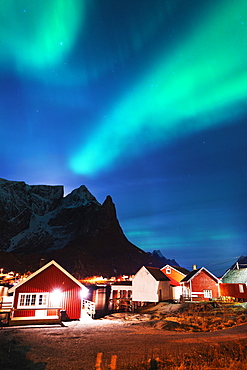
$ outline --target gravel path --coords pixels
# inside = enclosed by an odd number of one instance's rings
[[[134,324],[126,323],[122,321],[104,320],[95,320],[85,323],[77,321],[65,323],[65,327],[57,326],[42,326],[8,327],[0,330],[0,342],[15,341],[19,342],[19,347],[25,349],[25,356],[35,364],[33,369],[60,370],[91,370],[95,369],[95,361],[97,353],[103,352],[104,369],[109,369],[110,359],[112,355],[118,355],[117,361],[118,365],[133,363],[139,359],[144,359],[154,354],[159,355],[162,350],[179,352],[188,351],[205,343],[214,343],[228,341],[232,341],[247,338],[247,324],[220,331],[203,333],[199,332],[195,333],[174,332],[156,329],[147,326],[142,323]],[[16,363],[16,368],[12,366],[11,370],[20,369]]]

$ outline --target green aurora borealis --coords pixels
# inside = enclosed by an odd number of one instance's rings
[[[83,17],[84,9],[83,2],[66,0],[40,1],[28,1],[3,0],[1,3],[1,16],[0,14],[2,32],[1,33],[1,64],[3,68],[11,63],[21,77],[31,74],[36,75],[47,68],[55,66],[63,61],[65,57],[71,50],[74,46],[79,30],[83,28]]]
[[[76,173],[87,174],[92,174],[108,166],[120,156],[128,151],[128,156],[133,154],[132,148],[137,136],[144,130],[148,130],[151,143],[156,142],[161,144],[165,141],[169,141],[178,135],[189,134],[195,130],[208,128],[208,126],[221,124],[235,112],[235,105],[241,103],[247,94],[247,74],[246,70],[247,42],[246,36],[247,12],[247,2],[235,3],[224,2],[215,9],[209,9],[194,29],[189,31],[178,44],[176,49],[169,55],[167,50],[161,52],[148,72],[137,81],[135,89],[127,92],[116,102],[107,114],[107,118],[100,121],[88,141],[82,145],[82,149],[71,159],[71,167]],[[197,124],[191,124],[195,119],[199,120]],[[235,52],[237,48],[241,53]]]
[[[190,268],[193,263],[209,265],[213,262],[247,253],[246,248],[247,130],[246,126],[247,110],[247,0],[235,0],[162,0],[1,0],[0,5],[0,99],[1,177],[11,180],[20,180],[30,183],[63,184],[68,192],[84,183],[101,202],[110,193],[116,205],[120,223],[129,239],[143,250],[160,249],[167,258],[176,258],[181,265]]]

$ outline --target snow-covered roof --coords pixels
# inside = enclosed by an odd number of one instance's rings
[[[229,270],[223,275],[222,280],[222,282],[225,283],[229,283],[246,284],[247,282],[247,268],[243,268],[239,269]]]

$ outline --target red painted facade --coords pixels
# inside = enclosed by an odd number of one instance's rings
[[[21,293],[48,293],[49,300],[48,307],[60,306],[62,310],[66,310],[66,313],[69,319],[79,319],[81,315],[81,300],[82,302],[81,293],[82,287],[79,285],[65,273],[56,266],[56,265],[52,264],[46,268],[32,278],[25,282],[15,289],[14,295],[14,299],[13,308],[16,309],[18,308],[18,303],[19,297]],[[14,311],[14,317],[22,317],[35,316],[35,310],[27,309],[29,310]],[[58,304],[50,304],[50,299],[51,295],[54,290],[58,290],[62,293],[59,293],[59,301],[57,300]],[[55,310],[48,310],[47,316],[55,315]]]
[[[218,279],[211,274],[205,269],[201,269],[195,275],[191,277],[191,279],[182,283],[184,287],[189,293],[190,298],[194,301],[203,300],[207,301],[213,298],[214,299],[220,298],[219,297],[219,284]],[[211,298],[210,297],[206,297],[207,295],[205,291],[211,291]]]
[[[221,297],[229,297],[240,300],[247,301],[247,288],[246,284],[228,283],[221,283],[220,286],[220,293]]]

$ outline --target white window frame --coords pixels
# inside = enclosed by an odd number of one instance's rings
[[[205,289],[203,290],[204,298],[210,298],[208,299],[212,298],[212,290],[210,289]]]
[[[166,274],[171,274],[171,269],[170,268],[166,268]]]
[[[27,293],[21,292],[20,294],[19,292],[17,308],[40,308],[47,307],[48,303],[48,301],[49,293],[45,292],[36,293],[32,292]]]
[[[239,284],[239,291],[240,293],[244,293],[244,285],[243,284]]]

